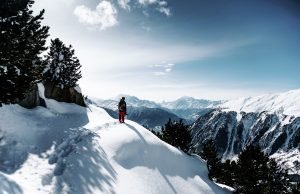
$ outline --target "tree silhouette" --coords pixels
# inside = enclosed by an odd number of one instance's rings
[[[175,121],[171,121],[171,119],[169,119],[169,120],[162,129],[161,136],[162,136],[162,140],[178,148],[187,153],[188,153],[191,147],[191,142],[192,138],[191,134],[189,130],[189,126],[184,124],[182,119],[178,121],[180,122]]]
[[[0,88],[1,94],[0,99],[0,103],[16,103],[23,99],[25,95],[32,87],[36,82],[40,80],[43,68],[40,55],[42,52],[46,50],[45,43],[48,36],[48,31],[49,27],[43,26],[40,24],[43,19],[44,9],[37,15],[33,17],[33,11],[29,10],[35,1],[29,0],[2,0],[0,6],[0,84]]]

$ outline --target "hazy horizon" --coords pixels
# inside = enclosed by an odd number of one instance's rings
[[[300,3],[296,0],[279,0],[269,1],[263,0],[245,1],[231,0],[226,2],[218,0],[205,1],[159,0],[55,0],[40,0],[35,2],[33,9],[37,11],[45,9],[45,14],[43,24],[50,26],[50,39],[59,38],[67,45],[72,44],[82,65],[82,78],[79,83],[85,95],[106,99],[122,94],[126,94],[153,101],[174,100],[184,96],[190,96],[198,99],[219,100],[261,95],[269,93],[283,92],[300,88],[299,66],[300,56]]]
[[[103,100],[116,100],[121,99],[122,96],[126,97],[130,96],[131,97],[135,97],[139,99],[140,100],[146,100],[156,102],[154,103],[170,102],[178,100],[182,98],[189,98],[191,97],[198,100],[202,100],[217,101],[235,100],[239,101],[238,100],[240,99],[252,97],[259,97],[267,95],[277,94],[281,94],[286,93],[292,91],[299,90],[300,92],[300,89],[294,89],[296,90],[291,90],[280,92],[272,92],[259,95],[249,96],[245,96],[233,98],[227,99],[217,99],[199,98],[191,96],[182,96],[177,98],[165,99],[160,99],[160,100],[144,98],[139,96],[136,96],[128,94],[120,94],[113,96],[112,96],[105,98],[94,96],[88,96],[89,98]]]

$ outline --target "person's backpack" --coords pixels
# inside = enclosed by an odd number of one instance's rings
[[[119,111],[125,111],[125,103],[120,103],[119,106]]]

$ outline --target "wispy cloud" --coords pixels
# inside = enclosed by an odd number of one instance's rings
[[[125,10],[130,11],[131,9],[130,5],[128,4],[132,1],[130,0],[118,0],[118,3],[121,8]]]
[[[146,24],[145,22],[141,22],[140,27],[141,25],[141,28],[147,32],[150,32],[151,31],[151,27],[147,25]]]
[[[138,3],[141,5],[145,7],[151,5],[156,7],[155,9],[161,13],[165,14],[166,16],[170,16],[172,15],[171,10],[168,5],[168,2],[163,0],[138,0]]]
[[[158,11],[164,14],[169,17],[170,15],[171,17],[171,12],[170,8],[166,7],[161,7],[157,8]]]
[[[147,85],[147,88],[156,89],[179,89],[196,88],[202,88],[207,86],[207,84],[205,83],[175,83],[173,84],[153,84]]]
[[[161,67],[157,70],[153,69],[152,70],[148,67],[153,67],[170,63],[177,64],[182,64],[191,61],[199,60],[231,54],[235,50],[245,46],[255,44],[255,41],[247,41],[233,40],[229,42],[218,42],[205,45],[199,45],[184,43],[171,44],[167,42],[160,41],[159,43],[152,40],[135,39],[134,42],[132,38],[124,39],[116,37],[114,43],[108,40],[101,40],[101,47],[96,46],[91,46],[87,49],[81,50],[79,57],[84,61],[93,66],[94,69],[109,70],[113,70],[117,68],[122,70],[127,69],[145,68],[149,71],[156,72],[165,72],[165,68]],[[92,56],[97,56],[97,58],[91,61]],[[174,66],[171,66],[171,71],[174,69]]]
[[[174,64],[170,63],[166,64],[162,64],[154,65],[150,66],[151,68],[155,70],[154,73],[154,75],[159,76],[164,76],[171,72],[174,66]]]
[[[158,0],[138,0],[138,4],[139,3],[143,5],[147,5],[154,4],[158,3]]]
[[[100,2],[97,6],[95,10],[90,9],[90,8],[83,5],[80,5],[75,8],[74,13],[78,18],[80,23],[86,24],[92,27],[99,28],[102,30],[115,26],[118,24],[117,15],[117,11],[113,4],[110,2],[105,0]]]
[[[167,6],[169,4],[165,1],[159,1],[159,5],[162,6]]]

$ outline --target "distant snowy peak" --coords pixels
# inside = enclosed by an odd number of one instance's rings
[[[134,96],[133,96],[121,94],[113,98],[105,100],[97,98],[90,98],[93,102],[99,106],[107,108],[114,110],[117,110],[117,105],[119,101],[124,96],[128,107],[129,106],[138,107],[155,108],[159,108],[169,110],[189,110],[187,109],[195,110],[219,107],[219,105],[223,103],[223,101],[214,101],[202,99],[196,99],[192,97],[182,97],[174,101],[165,101],[158,103],[153,101],[140,99]]]
[[[124,96],[128,106],[138,107],[157,108],[163,108],[172,110],[179,109],[200,109],[213,108],[218,106],[223,102],[221,101],[213,101],[201,99],[197,99],[190,97],[182,97],[174,101],[164,101],[160,103],[157,103],[153,101],[140,99],[134,96],[133,96],[121,94],[114,98],[106,100],[104,100],[96,98],[91,98],[94,102],[100,106],[114,110],[116,110],[117,105],[119,101]]]
[[[107,100],[100,99],[92,97],[89,97],[89,100],[92,102],[89,102],[98,106],[107,108],[113,110],[117,110],[118,101],[109,99]]]
[[[123,97],[125,97],[125,99],[128,105],[130,106],[139,107],[156,108],[160,108],[160,105],[152,101],[140,99],[134,96],[126,95],[121,95],[123,94],[119,95],[113,100],[115,100],[119,102],[119,100]]]
[[[163,102],[162,101],[161,106],[169,109],[200,109],[211,108],[215,107],[221,103],[221,101],[213,101],[202,99],[197,99],[190,97],[185,97],[182,97],[174,101],[168,102]]]
[[[219,106],[225,109],[224,110],[240,112],[242,111],[245,112],[261,112],[266,111],[271,113],[275,113],[289,115],[300,116],[300,89],[296,89],[298,90],[293,90],[283,93],[270,94],[254,97],[242,98],[234,100],[230,100],[223,103],[223,104]]]
[[[99,106],[107,108],[113,110],[117,110],[117,107],[119,102],[122,97],[125,97],[125,100],[127,104],[127,106],[138,107],[156,108],[160,108],[162,107],[158,104],[152,101],[146,100],[142,100],[134,96],[124,95],[125,94],[121,94],[111,99],[104,100],[102,99],[94,98],[90,98],[93,102]]]

